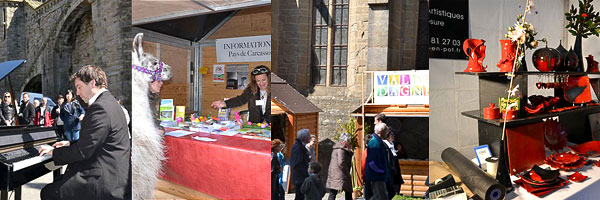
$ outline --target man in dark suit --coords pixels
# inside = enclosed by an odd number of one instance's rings
[[[295,200],[305,200],[304,195],[301,191],[301,187],[305,179],[309,177],[308,170],[310,159],[308,150],[305,145],[312,140],[308,129],[303,129],[298,131],[296,140],[292,147],[290,160],[291,174],[291,181],[294,185],[296,190],[295,196]]]
[[[67,141],[56,142],[53,146],[40,149],[40,154],[48,154],[53,155],[54,163],[58,165],[69,164],[65,174],[58,180],[44,187],[41,193],[41,199],[131,199],[131,164],[130,160],[131,148],[125,116],[120,106],[110,92],[106,90],[106,76],[100,67],[87,65],[71,76],[71,81],[74,81],[78,94],[88,105],[87,112],[82,122],[79,141],[71,143]]]
[[[28,93],[23,93],[23,99],[21,104],[20,107],[18,116],[19,120],[19,125],[33,125],[33,120],[35,112],[34,106],[29,100],[30,98]]]

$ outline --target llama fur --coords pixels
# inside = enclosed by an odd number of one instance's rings
[[[163,139],[154,120],[154,116],[151,110],[149,99],[149,85],[153,78],[148,74],[132,68],[132,118],[133,122],[132,127],[132,196],[134,200],[141,199],[154,199],[155,184],[161,171],[162,164],[165,159],[164,152]],[[152,71],[158,69],[160,61],[152,55],[143,52],[142,43],[143,33],[138,33],[135,37],[133,42],[132,61],[133,65],[144,67]],[[168,80],[172,75],[169,65],[163,64],[163,70],[161,74],[162,80]]]

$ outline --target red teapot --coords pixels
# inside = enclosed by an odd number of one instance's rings
[[[464,71],[465,72],[486,72],[486,70],[487,66],[483,68],[483,61],[485,57],[485,52],[486,46],[484,45],[485,41],[486,40],[478,39],[466,39],[463,43],[463,50],[465,53],[469,58],[468,66],[467,67]]]

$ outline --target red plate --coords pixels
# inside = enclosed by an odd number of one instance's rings
[[[582,182],[587,179],[587,176],[585,176],[579,173],[580,172],[576,172],[573,174],[568,176],[567,178],[572,181],[578,182]]]
[[[559,153],[550,155],[550,157],[554,162],[558,164],[567,165],[572,164],[580,160],[580,156],[577,155],[572,153],[566,153],[562,152],[564,153]]]
[[[586,156],[595,156],[600,154],[600,141],[591,141],[585,143],[573,146],[568,146],[568,148],[572,150],[574,152],[579,155]]]
[[[547,164],[554,168],[557,168],[562,170],[567,171],[573,170],[581,167],[586,164],[586,160],[584,157],[580,157],[583,159],[581,159],[577,162],[567,165],[560,164],[556,163],[552,160],[550,158],[546,158],[545,161]]]

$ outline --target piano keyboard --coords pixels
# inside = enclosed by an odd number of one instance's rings
[[[429,197],[432,199],[440,198],[442,197],[460,193],[464,192],[463,191],[461,187],[456,185],[450,187],[437,190],[429,193]]]
[[[21,149],[0,154],[0,160],[13,165],[12,171],[17,171],[28,167],[42,162],[52,158],[52,156],[48,155],[39,156],[38,150],[39,146],[33,148]]]

